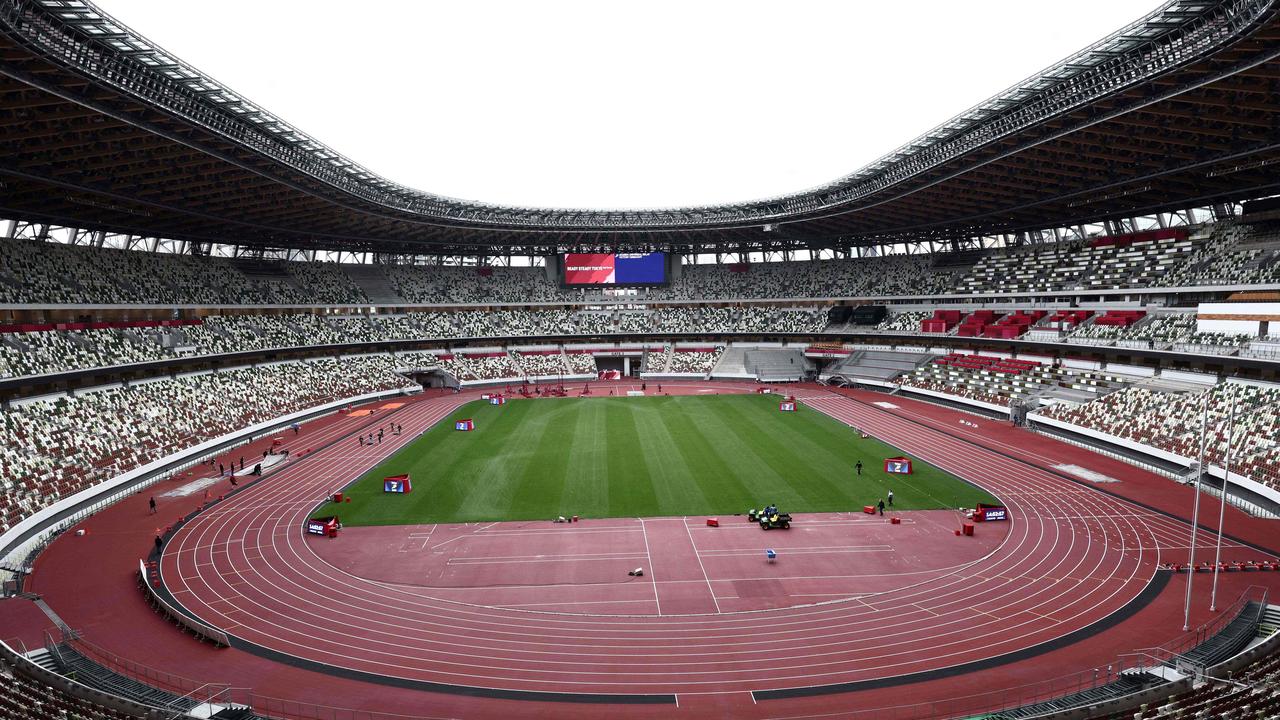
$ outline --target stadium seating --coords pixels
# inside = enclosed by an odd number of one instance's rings
[[[1161,449],[1191,459],[1198,459],[1204,401],[1208,400],[1211,433],[1207,451],[1208,462],[1221,466],[1225,462],[1226,438],[1225,426],[1233,399],[1237,405],[1233,471],[1280,489],[1280,475],[1275,469],[1280,463],[1280,385],[1260,385],[1229,382],[1215,385],[1205,391],[1171,392],[1135,387],[1101,397],[1091,402],[1074,406],[1060,405],[1043,411],[1046,416]]]
[[[667,363],[663,371],[667,373],[680,374],[700,374],[704,375],[711,372],[714,368],[724,350],[723,345],[712,348],[673,348],[667,356]]]
[[[65,397],[14,404],[0,414],[6,441],[0,452],[3,479],[0,483],[0,529],[6,529],[20,518],[86,487],[179,450],[247,426],[337,399],[407,386],[411,383],[393,372],[396,360],[383,355],[276,364],[146,382],[126,387],[112,387]]]
[[[929,318],[932,314],[928,312],[918,311],[910,311],[892,314],[874,328],[876,332],[895,333],[915,333],[920,331],[922,322]],[[833,331],[836,328],[828,328]]]
[[[582,352],[566,351],[565,356],[566,361],[570,369],[570,373],[577,375],[586,374],[595,375],[597,372],[597,367],[594,356],[588,352]]]
[[[933,360],[898,378],[898,382],[904,387],[920,388],[1005,406],[1012,400],[1025,401],[1038,397],[1057,398],[1062,396],[1093,397],[1122,388],[1127,381],[1120,376],[1047,364],[1036,360],[953,353]]]
[[[1275,689],[1280,681],[1280,654],[1272,654],[1256,661],[1237,672],[1230,679],[1231,683],[1205,681],[1190,690],[1175,694],[1155,704],[1148,704],[1135,709],[1103,716],[1098,720],[1152,720],[1160,718],[1211,718],[1217,720],[1252,720],[1258,718],[1272,718],[1280,716],[1280,693]]]
[[[1149,316],[1139,311],[1109,311],[1089,324],[1079,328],[1068,336],[1067,340],[1071,343],[1115,345],[1138,348],[1168,349],[1173,345],[1190,337],[1196,332],[1196,313],[1173,313]]]
[[[636,289],[638,300],[723,300],[780,298],[871,297],[1039,292],[1280,282],[1280,232],[1270,227],[1224,222],[1195,237],[1180,228],[1078,242],[989,251],[970,267],[942,265],[943,259],[920,256],[683,266],[667,286]],[[357,304],[370,302],[370,295],[343,266],[333,264],[195,257],[24,240],[0,239],[0,303],[113,304],[125,303],[233,305],[286,304]],[[387,288],[380,297],[423,304],[566,302],[600,299],[601,290],[561,287],[544,267],[474,267],[395,265],[359,271],[369,284]]]
[[[463,353],[461,356],[471,374],[481,380],[487,380],[510,379],[524,377],[521,372],[507,352],[500,351],[488,353]]]
[[[1280,248],[1273,247],[1277,238],[1275,229],[1254,228],[1233,222],[1221,222],[1212,227],[1206,242],[1199,246],[1184,263],[1170,269],[1168,273],[1154,279],[1153,285],[1167,287],[1210,285],[1230,285],[1280,282]],[[1250,247],[1238,247],[1247,242]]]
[[[569,368],[562,352],[558,349],[553,351],[524,351],[511,353],[514,362],[519,369],[521,377],[556,377],[569,374]]]
[[[1181,231],[1158,231],[1114,238],[1099,238],[1084,242],[1054,244],[994,253],[983,258],[956,284],[957,292],[975,294],[1002,293],[1023,293],[1078,290],[1097,290],[1149,285],[1189,258],[1196,244]]]
[[[23,675],[0,668],[0,716],[30,720],[131,720],[142,717],[73,697],[43,683],[31,679]]]

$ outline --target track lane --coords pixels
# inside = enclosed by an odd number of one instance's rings
[[[1159,545],[1140,517],[1116,514],[1112,499],[1044,473],[1042,478],[956,440],[936,449],[940,435],[838,405],[821,409],[839,418],[839,412],[903,435],[899,447],[967,478],[986,465],[983,484],[1008,501],[1018,517],[1004,545],[983,562],[956,575],[883,596],[757,613],[695,617],[568,616],[462,604],[435,598],[428,592],[366,581],[337,571],[314,555],[299,529],[308,509],[344,476],[357,474],[379,460],[372,454],[335,453],[307,459],[327,462],[304,477],[300,470],[277,478],[252,499],[234,496],[217,523],[190,524],[175,540],[183,540],[164,560],[165,580],[193,612],[247,640],[303,656],[393,675],[506,687],[628,692],[735,690],[837,681],[949,665],[1054,638],[1137,595],[1158,562]],[[447,399],[412,404],[423,408],[399,421],[411,431],[452,410]],[[184,560],[191,536],[200,544],[227,543],[200,566]],[[1002,627],[1007,640],[978,654],[968,646],[967,638]],[[345,637],[334,643],[315,628],[340,617]],[[935,651],[925,659],[919,650],[925,641]],[[324,595],[337,589],[342,599]]]

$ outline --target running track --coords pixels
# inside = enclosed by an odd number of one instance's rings
[[[716,613],[715,590],[707,583],[713,605],[705,612],[674,612],[662,603],[661,575],[696,573],[697,551],[655,562],[654,613],[637,614],[632,607],[602,605],[593,614],[537,612],[434,598],[431,589],[375,582],[340,571],[317,556],[301,529],[304,518],[327,493],[356,477],[475,395],[448,396],[411,403],[393,416],[406,432],[375,447],[357,447],[341,425],[310,441],[317,451],[190,520],[169,542],[161,562],[163,582],[186,609],[245,643],[337,668],[412,681],[513,692],[671,696],[727,694],[846,683],[944,668],[1034,647],[1095,623],[1132,601],[1154,577],[1158,564],[1184,552],[1187,525],[1016,460],[1008,447],[995,452],[890,411],[820,389],[800,392],[805,405],[892,442],[898,447],[990,490],[1009,506],[1013,520],[1005,542],[984,559],[946,575],[860,599],[748,613]],[[743,391],[742,384],[702,384],[681,390]],[[501,532],[502,526],[474,526],[472,534]]]

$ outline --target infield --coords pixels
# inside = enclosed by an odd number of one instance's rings
[[[804,405],[795,413],[779,412],[777,396],[719,395],[701,396],[511,400],[501,407],[477,401],[463,406],[347,487],[352,502],[322,507],[319,513],[337,512],[345,525],[381,525],[535,519],[574,515],[589,517],[642,517],[739,513],[771,502],[791,512],[847,511],[877,502],[892,488],[895,510],[952,508],[996,501],[990,494],[918,459],[910,476],[883,473],[883,459],[904,454]],[[414,491],[404,495],[382,493],[383,477],[410,473]],[[455,432],[454,420],[473,418],[475,431]],[[864,467],[860,478],[853,469],[860,460]]]

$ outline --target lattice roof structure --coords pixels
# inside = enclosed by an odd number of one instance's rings
[[[1280,106],[1280,27],[1275,0],[1171,0],[1145,17],[978,105],[854,173],[820,187],[770,199],[722,205],[648,210],[589,210],[513,207],[461,200],[404,187],[329,149],[119,23],[86,0],[0,0],[0,215],[85,228],[197,241],[257,246],[379,251],[391,253],[540,254],[569,248],[652,247],[684,252],[783,246],[846,247],[904,239],[942,240],[1086,222],[1280,193],[1277,110]]]

